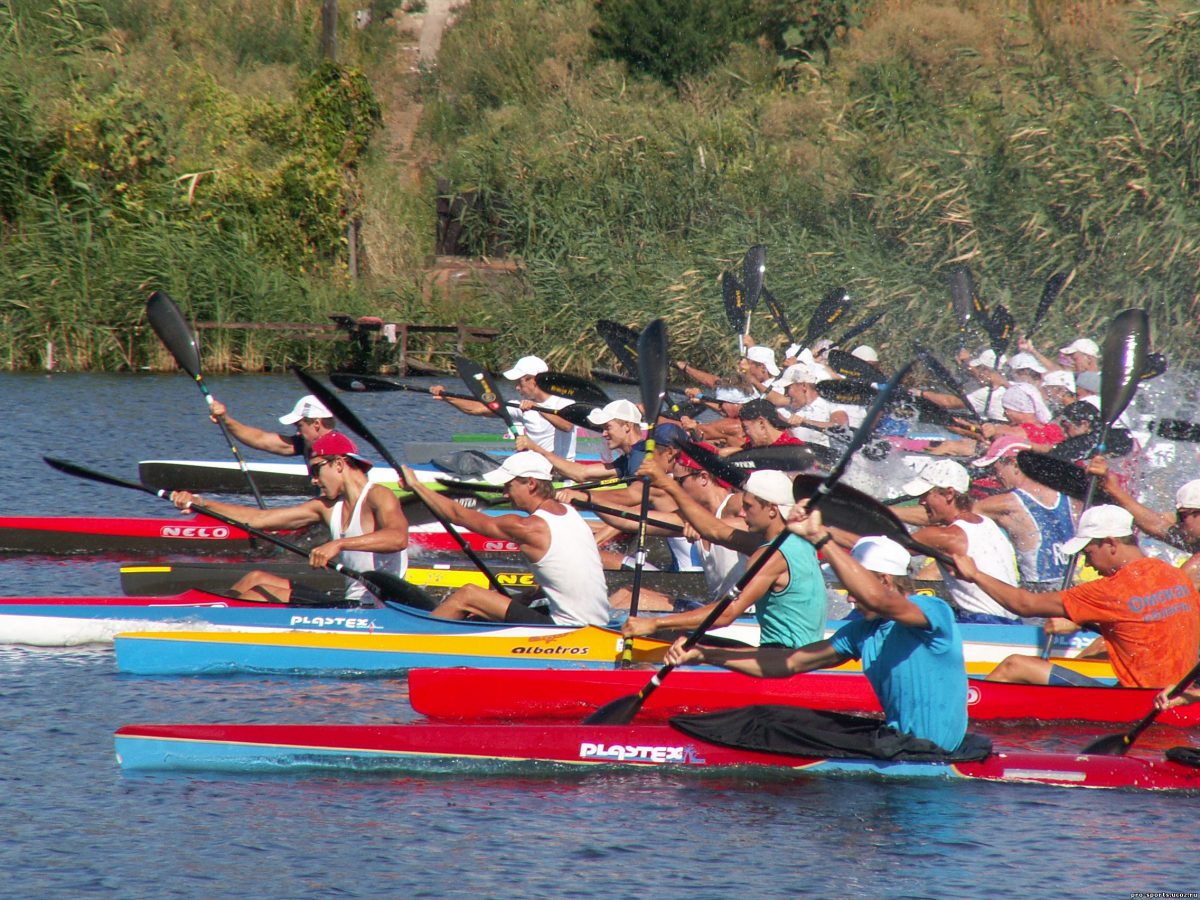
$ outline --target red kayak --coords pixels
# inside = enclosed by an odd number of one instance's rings
[[[0,516],[0,552],[49,554],[142,553],[244,554],[251,550],[271,546],[241,529],[200,514],[175,519],[114,517]],[[459,551],[459,546],[439,524],[435,522],[413,527],[409,534],[413,545],[429,551]],[[512,554],[520,552],[512,541],[491,539],[465,530],[459,530],[473,550],[482,552]],[[280,535],[296,535],[285,531]]]
[[[173,552],[228,553],[243,553],[260,544],[245,531],[199,514],[176,519],[112,517],[0,516],[0,552],[63,554],[106,552],[111,551],[169,553]]]
[[[277,773],[337,770],[353,773],[411,771],[468,775],[535,770],[552,774],[600,768],[666,769],[673,772],[712,770],[735,776],[774,769],[804,775],[865,775],[877,777],[963,779],[1076,787],[1158,790],[1200,790],[1200,769],[1157,756],[1108,756],[1028,751],[996,751],[980,762],[920,762],[854,758],[842,759],[790,755],[724,746],[689,736],[668,725],[585,725],[542,722],[531,724],[471,724],[311,725],[140,724],[123,726],[114,735],[118,761],[125,770],[157,770]]]
[[[640,670],[593,670],[559,671],[501,669],[432,668],[412,670],[409,674],[410,703],[417,712],[439,719],[581,719],[610,701],[639,692],[652,673]],[[658,722],[676,714],[708,712],[760,704],[777,704],[853,713],[879,713],[881,708],[866,678],[859,674],[814,672],[785,679],[759,679],[730,671],[675,670],[646,701],[639,716]],[[1059,687],[1010,684],[970,679],[967,710],[972,720],[1007,720],[1078,721],[1102,723],[1133,723],[1149,713],[1158,690],[1109,687]],[[1157,722],[1187,728],[1200,723],[1200,703],[1164,711]]]

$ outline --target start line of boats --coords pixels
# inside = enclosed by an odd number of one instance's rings
[[[602,766],[695,769],[777,770],[807,774],[961,778],[1074,786],[1182,790],[1200,789],[1200,769],[1172,759],[998,750],[980,762],[945,762],[810,758],[727,747],[686,735],[667,721],[674,716],[761,703],[878,714],[875,695],[855,665],[781,681],[751,679],[718,669],[675,672],[648,701],[638,725],[572,724],[603,704],[638,690],[663,657],[665,641],[634,641],[634,669],[614,669],[621,643],[617,630],[447,621],[405,606],[376,609],[303,608],[240,601],[193,589],[168,596],[0,599],[0,641],[48,645],[115,641],[118,669],[133,674],[211,675],[246,672],[365,675],[408,674],[411,705],[430,721],[403,725],[127,725],[116,733],[117,758],[126,770],[292,771],[301,770],[490,772],[515,768],[563,772]],[[1007,685],[971,679],[969,713],[973,722],[1023,719],[1129,724],[1151,709],[1154,691]],[[963,627],[969,674],[982,675],[1011,652],[1036,653],[1042,636],[1038,627],[968,625]],[[413,581],[454,586],[483,577],[454,565],[413,567]],[[1111,681],[1109,664],[1058,656],[1055,662]],[[1200,716],[1188,706],[1162,715],[1162,724],[1192,728]],[[756,626],[740,621],[717,636],[756,644]],[[505,575],[517,584],[529,574],[513,566]],[[115,541],[121,550],[131,549],[126,534]]]

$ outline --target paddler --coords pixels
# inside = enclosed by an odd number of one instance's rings
[[[785,445],[801,445],[805,443],[789,434],[790,424],[781,417],[778,410],[770,401],[760,398],[741,405],[740,416],[744,440],[741,446],[726,447],[720,451],[721,455],[728,456],[746,449]]]
[[[536,376],[549,371],[549,367],[540,357],[530,355],[520,358],[512,367],[502,373],[504,378],[514,383],[517,392],[521,398],[520,407],[513,416],[523,427],[525,436],[528,441],[568,460],[574,460],[576,455],[575,425],[560,417],[534,408],[557,410],[571,405],[573,401],[547,392],[537,383]],[[486,405],[478,401],[445,396],[445,387],[439,384],[431,387],[430,392],[435,398],[443,400],[462,412],[476,416],[495,415]]]
[[[983,456],[973,461],[972,466],[985,469],[990,468],[1006,490],[974,502],[974,511],[995,521],[1007,534],[1015,550],[1021,587],[1036,592],[1056,591],[1061,587],[1069,558],[1062,548],[1073,536],[1079,505],[1060,492],[1031,478],[1022,471],[1017,461],[1019,452],[1032,449],[1029,442],[1018,436],[1006,435],[994,440]]]
[[[760,626],[762,644],[795,648],[823,637],[827,603],[824,581],[814,548],[802,540],[790,535],[716,622],[717,628],[729,624],[753,604]],[[664,472],[649,461],[639,470],[678,502],[681,515],[703,539],[748,555],[748,565],[785,529],[787,516],[793,506],[792,481],[783,472],[762,469],[752,472],[745,483],[740,514],[745,523],[745,530],[713,515],[672,481]],[[693,628],[701,624],[715,604],[710,603],[693,610],[651,618],[629,617],[621,629],[627,637],[649,636],[665,631]]]
[[[861,537],[850,552],[837,544],[822,523],[819,510],[807,514],[798,506],[787,524],[791,531],[822,552],[863,617],[841,627],[831,638],[817,640],[795,649],[768,647],[741,649],[701,648],[683,649],[685,638],[679,638],[666,654],[665,662],[672,665],[716,665],[757,677],[783,678],[861,658],[863,670],[883,708],[887,726],[902,735],[927,741],[950,753],[959,748],[967,732],[967,684],[961,635],[950,607],[937,597],[917,594],[907,573],[911,555],[900,545],[884,536]]]
[[[451,594],[431,613],[436,617],[450,619],[478,618],[507,623],[578,625],[606,625],[610,619],[606,585],[599,554],[590,528],[577,511],[555,499],[550,462],[533,451],[519,451],[508,458],[500,468],[484,474],[483,478],[493,485],[503,485],[505,495],[523,515],[488,516],[424,487],[409,469],[404,469],[405,480],[420,497],[444,519],[490,538],[514,542],[531,567],[539,587],[536,592],[521,598],[512,598],[477,585],[469,585]],[[530,601],[544,598],[548,605],[545,611],[529,606]]]
[[[1081,515],[1074,537],[1062,547],[1067,555],[1082,552],[1087,563],[1104,577],[1060,591],[1037,593],[1004,583],[980,570],[972,559],[956,554],[955,563],[961,578],[971,582],[1012,612],[1021,616],[1063,617],[1099,630],[1107,646],[1112,665],[1121,686],[1161,687],[1178,682],[1195,663],[1200,642],[1200,598],[1187,575],[1166,561],[1146,556],[1136,541],[1132,514],[1112,504],[1094,505]],[[1010,655],[987,677],[991,680],[1036,684],[1097,684],[1094,680],[1039,657]]]
[[[534,452],[544,457],[562,477],[579,482],[612,477],[627,477],[635,472],[644,454],[645,445],[642,441],[642,412],[637,405],[627,399],[618,399],[590,412],[587,419],[599,429],[608,450],[617,455],[610,464],[592,464],[580,463],[566,458],[524,436],[518,436],[515,446],[517,450]]]
[[[306,395],[297,401],[292,410],[278,419],[280,423],[287,426],[294,426],[295,432],[291,434],[272,432],[242,423],[229,416],[226,405],[214,399],[209,413],[214,422],[222,419],[234,439],[247,446],[280,456],[300,456],[308,461],[314,441],[336,429],[336,421],[332,414],[315,395]]]
[[[309,565],[319,569],[335,559],[356,572],[382,571],[402,578],[407,568],[408,523],[396,494],[384,485],[370,483],[367,474],[373,463],[358,454],[355,444],[339,432],[329,432],[314,442],[309,463],[312,476],[320,495],[295,506],[264,509],[209,500],[185,491],[172,492],[171,499],[179,509],[188,509],[193,501],[261,530],[301,529],[322,522],[328,527],[332,539],[310,550]],[[287,603],[293,600],[328,603],[330,597],[270,573],[252,570],[233,585],[232,593],[245,599]],[[344,599],[364,605],[375,605],[364,584],[348,578]]]
[[[903,485],[903,493],[918,498],[918,507],[897,507],[895,512],[906,523],[925,526],[914,533],[914,538],[949,555],[966,555],[975,560],[981,568],[1002,583],[1015,586],[1019,581],[1013,545],[997,524],[974,510],[974,501],[970,494],[970,477],[966,468],[953,460],[938,460],[927,465],[916,478]],[[939,563],[948,596],[959,622],[998,624],[1015,624],[1017,619],[974,584],[964,582],[945,566]]]

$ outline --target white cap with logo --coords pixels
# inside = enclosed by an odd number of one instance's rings
[[[953,460],[939,460],[926,465],[916,478],[903,485],[902,491],[909,496],[920,496],[936,488],[953,488],[961,494],[967,493],[970,486],[970,476],[967,469]]]
[[[278,418],[281,424],[292,425],[304,419],[316,419],[333,418],[333,414],[328,409],[315,395],[304,395],[295,405],[289,413]]]
[[[1115,505],[1105,504],[1092,507],[1084,511],[1080,517],[1074,536],[1060,546],[1062,551],[1069,555],[1077,554],[1091,541],[1095,539],[1130,536],[1133,532],[1133,519],[1131,513]]]
[[[511,381],[516,381],[525,376],[533,376],[549,371],[548,365],[540,357],[534,356],[526,356],[519,359],[513,367],[502,374],[504,378]]]

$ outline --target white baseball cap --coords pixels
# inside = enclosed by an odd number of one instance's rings
[[[902,488],[903,492],[910,496],[920,496],[935,488],[952,488],[962,494],[968,493],[970,485],[970,477],[966,468],[952,460],[939,460],[929,464],[920,472],[918,477],[904,484]]]
[[[1099,348],[1095,341],[1087,338],[1079,338],[1067,346],[1059,349],[1060,353],[1065,354],[1082,353],[1089,356],[1098,357],[1100,353]]]
[[[912,555],[901,545],[892,539],[882,536],[868,536],[859,539],[852,548],[851,555],[865,568],[875,573],[897,576],[907,575]]]
[[[547,372],[550,367],[538,356],[525,356],[520,358],[512,368],[502,373],[504,378],[511,381],[516,381],[525,376],[535,375]]]
[[[876,350],[868,345],[860,345],[851,352],[851,355],[859,359],[873,364],[878,362],[878,355]]]
[[[1176,491],[1176,509],[1200,509],[1200,479],[1187,482]]]
[[[1064,553],[1071,555],[1078,553],[1093,539],[1127,536],[1133,534],[1133,519],[1131,514],[1118,506],[1106,504],[1092,507],[1083,512],[1076,527],[1075,535],[1069,540],[1064,542],[1061,548]]]
[[[601,408],[593,409],[588,415],[588,421],[597,426],[602,426],[613,420],[627,421],[641,426],[642,413],[634,403],[626,399],[619,399],[610,402]]]
[[[1021,352],[1014,355],[1009,361],[1009,368],[1013,370],[1022,369],[1031,370],[1040,374],[1045,374],[1048,370],[1032,354],[1025,352]]]
[[[783,471],[769,469],[757,469],[748,476],[744,485],[744,490],[766,503],[775,504],[784,516],[789,514],[794,503],[793,482]]]
[[[1076,391],[1076,386],[1075,377],[1073,373],[1067,370],[1055,370],[1045,374],[1042,380],[1043,387],[1061,387],[1073,393]]]
[[[822,380],[822,375],[813,368],[803,363],[797,363],[784,370],[782,374],[772,387],[781,391],[788,386],[795,383],[815,384]]]
[[[715,397],[718,402],[738,404],[742,404],[755,398],[755,394],[737,387],[725,386],[716,388]]]
[[[483,479],[487,482],[494,485],[502,485],[518,477],[533,478],[548,481],[552,480],[552,466],[548,459],[533,451],[526,450],[515,453],[505,460],[501,467],[483,475]]]
[[[996,355],[994,351],[989,349],[985,349],[967,363],[969,368],[977,367],[996,368]],[[1006,364],[1008,360],[1007,356],[1000,356],[999,366]]]
[[[799,343],[791,343],[785,351],[784,356],[786,358],[799,358],[799,355],[804,348]]]
[[[333,415],[323,403],[314,395],[304,395],[295,405],[289,414],[279,417],[279,422],[285,425],[293,425],[303,419],[316,419],[333,418]]]
[[[771,376],[777,376],[781,373],[777,364],[774,351],[767,347],[759,345],[749,348],[746,352],[746,359],[764,365]]]

